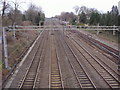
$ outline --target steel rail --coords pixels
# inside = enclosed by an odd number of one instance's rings
[[[98,48],[94,45],[94,47],[89,41],[88,43],[86,39],[86,41],[82,38],[78,37],[78,39],[79,41],[84,40],[85,44],[86,43],[90,46],[96,49],[98,49],[96,50],[100,52],[99,53],[103,54],[106,58],[111,59],[110,57],[103,53],[104,51]],[[112,61],[115,63],[113,60]]]
[[[76,43],[77,44],[87,53],[96,61],[97,64],[101,66],[101,68],[103,68],[109,75],[113,77],[115,81],[120,85],[120,82],[115,78],[117,77],[114,77],[115,76],[111,74],[113,73],[109,72],[110,71],[105,68],[107,67],[105,67],[97,60],[96,60],[97,59],[93,57],[84,47],[80,46],[81,45],[77,43],[75,39],[71,38],[71,39],[75,41]],[[115,87],[109,84],[111,83],[104,78],[106,77],[103,77],[95,67],[95,65],[92,65],[90,61],[88,60],[87,59],[83,54],[79,51],[86,59],[89,63],[98,73],[104,80],[111,88]],[[76,47],[75,44],[74,46]],[[68,37],[69,37],[69,36],[68,35]],[[72,42],[72,41],[71,40],[71,42]],[[79,50],[79,49],[78,48],[78,50]]]
[[[31,68],[35,58],[39,50],[40,46],[40,43],[39,46],[38,45],[37,50],[33,56],[32,60],[28,68],[27,72],[26,72],[24,77],[20,85],[19,89],[22,89],[23,83],[24,85],[25,79],[26,79],[30,69]],[[43,33],[43,32],[42,31],[42,33]],[[41,41],[42,43],[42,40]],[[44,41],[44,40],[43,39],[43,41]]]
[[[40,67],[43,60],[41,60],[42,59],[42,55],[45,57],[46,49],[45,50],[44,52],[43,51],[40,58],[40,62],[39,62],[38,68],[37,68],[37,73],[35,77],[34,84],[33,84],[33,89],[38,88],[36,87],[37,80],[39,76],[38,75],[39,75]],[[45,42],[45,48],[47,48],[47,41]],[[46,36],[48,36],[48,32]],[[45,52],[45,53],[44,53]]]
[[[90,78],[86,71],[85,70],[77,57],[74,52],[70,47],[67,42],[65,38],[63,37],[65,41],[66,44],[72,53],[78,63],[80,67],[83,71],[85,75],[86,75],[92,86],[92,88],[96,88],[95,84],[93,82]],[[77,79],[77,81],[78,81],[81,88],[85,88],[81,85],[85,85],[80,82],[80,78],[79,78],[75,69],[74,68],[74,67],[70,61],[68,57],[68,59],[70,64],[72,69],[73,69],[75,75]],[[67,53],[63,45],[63,42],[62,45],[67,56]],[[61,39],[60,40],[62,43]],[[89,88],[91,88],[90,86]],[[70,44],[70,43],[69,42],[69,44]]]
[[[111,69],[109,65],[108,65],[95,55],[97,59],[98,59],[103,63],[109,68],[119,77],[120,77],[120,74],[116,73],[112,68]],[[111,59],[109,57],[101,52],[100,49],[97,48],[97,49],[99,52],[99,53],[103,54],[106,58]],[[79,40],[81,42],[82,41],[81,38],[77,37],[79,38],[76,40]],[[90,43],[86,43],[88,44],[92,47],[94,48]],[[78,42],[78,43],[79,43],[80,42]],[[115,63],[115,62],[114,61],[114,63]],[[77,42],[77,41],[76,41],[76,42]]]
[[[119,51],[116,50],[104,44],[99,41],[95,40],[94,39],[87,36],[79,32],[78,31],[78,35],[77,36],[82,38],[87,41],[91,43],[97,47],[110,54],[114,57],[118,59],[118,57]],[[71,32],[73,32],[72,30]]]
[[[56,50],[55,48],[56,52],[57,59],[58,61],[57,62],[60,73],[62,85],[62,89],[64,90],[64,87],[62,77],[62,72],[60,66],[60,62],[59,64],[60,59],[58,55],[58,53],[56,45],[55,46]],[[57,41],[54,36],[54,40],[56,44],[57,42],[55,41]],[[55,34],[55,31],[54,32]]]
[[[60,74],[60,70],[58,60],[57,54],[56,53],[55,42],[53,34],[53,32],[50,34],[52,35],[51,38],[51,68],[50,72],[51,70],[50,74],[51,72],[50,77],[50,88],[62,88],[62,81],[61,80],[62,78]]]

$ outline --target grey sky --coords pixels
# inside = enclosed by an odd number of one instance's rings
[[[115,5],[119,6],[118,5],[118,3],[120,0],[17,0],[21,2],[22,2],[22,1],[27,3],[23,4],[22,5],[21,9],[24,10],[25,10],[29,7],[28,6],[30,3],[31,2],[34,4],[38,5],[36,6],[41,6],[46,16],[47,17],[51,17],[57,15],[58,15],[63,11],[65,11],[72,12],[70,11],[74,12],[74,11],[73,7],[77,5],[80,6],[84,5],[85,6],[92,8],[95,8],[99,10],[100,11],[105,12],[110,11],[112,6]]]

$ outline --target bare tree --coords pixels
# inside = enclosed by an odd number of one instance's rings
[[[75,13],[79,16],[77,18],[77,22],[80,23],[79,21],[80,19],[81,13],[85,13],[87,19],[90,19],[91,14],[94,12],[98,12],[98,10],[93,8],[88,8],[85,6],[80,6],[82,7],[76,6],[74,7]]]
[[[43,12],[41,7],[37,7],[36,5],[32,4],[31,4],[28,9],[25,13],[27,20],[31,21],[33,24],[37,24],[38,26],[39,22],[39,21],[43,21],[45,17],[45,16]]]
[[[17,24],[17,19],[18,19],[20,14],[20,10],[19,10],[21,6],[19,6],[23,3],[24,3],[26,2],[22,2],[19,0],[14,0],[16,1],[11,1],[11,2],[13,5],[13,11],[14,9],[13,15],[14,17],[13,24]],[[11,10],[12,10],[12,9],[11,8]]]
[[[9,24],[13,25],[12,26],[16,24],[20,24],[22,21],[22,12],[20,10],[16,10],[16,11],[12,8],[11,8],[8,14],[9,22]],[[16,18],[15,19],[15,17],[16,17]]]
[[[74,6],[76,7],[73,7],[75,11],[75,12],[78,16],[79,12],[80,7],[78,6]]]
[[[79,17],[80,7],[79,6],[75,6],[74,9],[77,16],[77,22],[79,25]]]
[[[63,21],[66,21],[72,24],[75,23],[77,17],[76,16],[73,12],[62,12],[60,16],[58,16],[56,17]]]
[[[7,0],[3,0],[5,1],[1,1],[2,5],[2,11],[1,9],[2,13],[2,26],[5,26],[4,22],[5,12],[10,6],[10,5]]]

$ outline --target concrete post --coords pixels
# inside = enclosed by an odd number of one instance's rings
[[[2,90],[2,58],[3,60],[2,53],[2,26],[0,24],[0,90]]]
[[[41,26],[41,22],[39,20],[39,26]]]
[[[119,53],[119,57],[118,61],[119,59],[118,64],[118,70],[120,75],[120,37],[119,39],[120,35],[120,29],[119,27],[118,36],[118,47]],[[118,17],[120,17],[120,0],[118,3],[118,7],[119,15]],[[118,77],[119,82],[120,81],[120,77]]]
[[[97,31],[97,35],[99,35],[99,24],[98,22]]]
[[[116,31],[115,30],[115,24],[113,27],[113,34],[114,36]]]
[[[63,36],[64,34],[64,25],[63,27]]]
[[[6,37],[5,28],[3,26],[3,39],[4,51],[4,60],[5,68],[9,69],[8,60],[8,55],[7,46],[7,42]]]
[[[13,28],[13,35],[16,40],[16,37],[15,26]]]

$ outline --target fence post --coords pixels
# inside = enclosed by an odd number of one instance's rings
[[[8,58],[7,43],[6,36],[6,32],[4,26],[3,29],[3,40],[4,52],[4,60],[5,68],[9,69]]]
[[[97,35],[99,35],[99,24],[98,22],[97,29]]]
[[[16,35],[15,28],[15,24],[13,27],[13,35],[16,40]]]
[[[64,31],[64,25],[63,28],[63,36],[65,32]]]
[[[113,27],[113,34],[114,36],[116,31],[115,30],[115,24]]]

